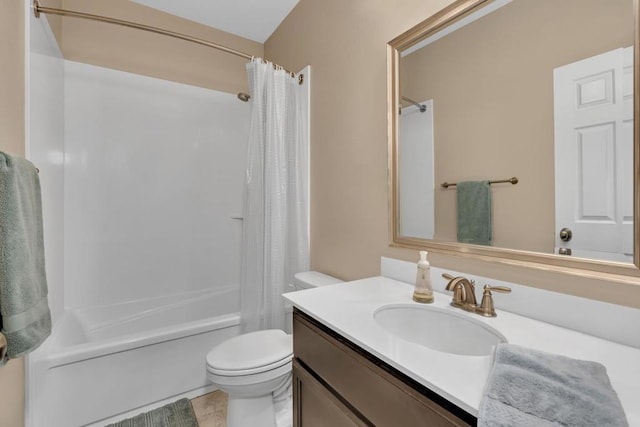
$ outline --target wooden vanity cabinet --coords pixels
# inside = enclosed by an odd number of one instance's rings
[[[476,425],[477,419],[436,394],[300,311],[294,310],[293,334],[294,344],[293,379],[294,427],[388,426],[393,427],[434,426],[463,426]]]

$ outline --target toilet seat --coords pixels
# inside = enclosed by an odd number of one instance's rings
[[[293,345],[292,336],[281,330],[263,330],[237,336],[228,340],[213,348],[206,356],[207,370],[210,374],[227,377],[244,376],[257,374],[271,371],[286,365],[290,365],[293,355]]]

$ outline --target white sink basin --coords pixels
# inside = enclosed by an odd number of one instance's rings
[[[374,312],[374,319],[380,326],[393,335],[404,340],[427,347],[434,350],[453,354],[473,356],[487,356],[491,354],[494,345],[507,342],[506,338],[495,329],[462,313],[431,306],[421,306],[405,304],[395,304],[381,307]]]

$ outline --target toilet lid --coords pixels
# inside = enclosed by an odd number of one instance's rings
[[[245,375],[272,370],[291,361],[293,352],[293,345],[292,336],[281,330],[263,330],[240,335],[223,342],[212,349],[206,356],[207,369],[214,374],[230,376]]]

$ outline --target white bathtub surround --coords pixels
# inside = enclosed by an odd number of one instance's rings
[[[63,273],[64,259],[63,235],[64,229],[64,61],[54,35],[48,24],[47,18],[37,20],[31,10],[31,1],[25,1],[26,37],[25,67],[26,71],[26,157],[38,168],[42,197],[44,238],[47,282],[49,291],[48,297],[52,320],[54,324],[64,309],[63,293],[64,281]]]
[[[374,320],[374,312],[384,306],[392,304],[401,304],[413,307],[426,307],[412,301],[413,285],[381,276],[293,293],[284,295],[298,308],[396,369],[473,415],[477,414],[491,365],[491,356],[466,356],[442,352],[404,340],[386,331]],[[452,295],[434,291],[435,302],[429,306],[473,319],[495,329],[511,343],[577,359],[596,361],[605,366],[613,387],[622,403],[630,426],[640,426],[640,408],[637,403],[640,392],[640,349],[606,340],[511,313],[497,308],[498,316],[494,318],[487,318],[449,306]],[[507,297],[511,295],[497,295],[496,300],[500,297]]]
[[[300,95],[304,89],[284,69],[274,70],[272,63],[265,63],[259,58],[247,63],[247,69],[251,99],[251,121],[247,164],[242,246],[241,303],[242,327],[245,332],[266,329],[285,329],[285,308],[281,294],[285,292],[295,273],[308,270],[309,262],[308,214],[308,142],[306,135],[306,121]]]
[[[212,346],[239,334],[238,290],[235,286],[221,290],[200,291],[164,298],[86,309],[71,310],[64,313],[50,338],[31,358],[29,390],[32,406],[32,425],[75,426],[101,422],[106,419],[127,418],[119,415],[147,410],[180,396],[192,397],[212,390],[207,381],[202,361]]]
[[[32,74],[60,79],[59,92],[41,92],[48,80],[32,85],[31,154],[41,171],[45,224],[45,247],[55,251],[46,264],[55,268],[49,294],[55,321],[51,338],[27,360],[27,426],[56,425],[83,425],[158,406],[177,396],[211,391],[202,363],[209,348],[239,333],[239,294],[241,218],[249,112],[248,105],[237,100],[235,95],[59,59],[59,67],[53,71],[34,67],[46,64],[31,53]],[[40,117],[50,118],[56,131],[65,132],[65,146],[60,140],[43,138],[50,132]],[[44,95],[37,99],[36,88]]]
[[[24,1],[25,13],[25,54],[26,112],[25,145],[26,157],[38,167],[42,198],[45,256],[48,287],[48,299],[54,329],[64,310],[64,246],[63,242],[64,230],[64,61],[54,35],[48,24],[47,18],[37,20],[31,10],[31,1]],[[29,385],[34,378],[31,361],[34,355],[26,356],[25,424],[29,427],[33,426],[32,417],[36,406]]]
[[[237,99],[236,95],[65,60],[65,143],[67,160],[65,167],[65,307],[75,309],[129,301],[239,284],[240,267],[241,217],[248,132],[249,106]]]
[[[483,285],[512,287],[511,294],[494,294],[493,298],[496,309],[504,310],[527,317],[630,346],[640,348],[640,336],[635,328],[628,325],[640,325],[640,309],[623,306],[569,295],[465,273],[431,266],[432,282],[434,290],[451,295],[445,288],[448,280],[442,277],[443,272],[456,276],[463,276],[476,282],[476,300],[481,301]],[[415,281],[415,263],[382,257],[381,262],[381,275],[408,283]]]

